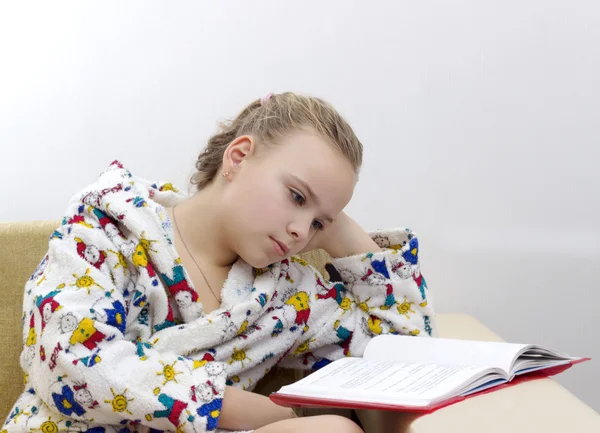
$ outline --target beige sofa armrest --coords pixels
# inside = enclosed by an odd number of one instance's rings
[[[384,432],[389,433],[434,433],[445,432],[476,433],[565,432],[600,432],[600,415],[552,379],[541,379],[523,383],[469,399],[439,410],[431,414],[420,416],[404,413],[377,411],[357,411],[366,433]],[[501,341],[501,339],[473,317],[460,314],[439,314],[437,318],[441,337],[475,340]]]

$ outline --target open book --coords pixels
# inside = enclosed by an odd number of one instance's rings
[[[497,342],[472,341],[392,335],[381,335],[372,339],[367,345],[363,358],[343,358],[333,362],[295,383],[283,387],[277,392],[270,395],[271,400],[280,405],[296,407],[326,407],[359,408],[428,412],[461,400],[470,395],[494,388],[509,382],[556,374],[575,364],[589,359],[573,357],[540,346]]]

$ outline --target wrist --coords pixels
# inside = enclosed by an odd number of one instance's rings
[[[273,414],[272,418],[271,423],[285,420],[290,419],[297,418],[298,416],[293,409],[293,408],[276,405],[276,406],[273,410]]]
[[[381,249],[362,228],[359,227],[359,230],[355,230],[350,233],[347,232],[340,236],[328,245],[325,249],[330,256],[334,258],[338,258],[350,256],[358,254],[381,251]]]

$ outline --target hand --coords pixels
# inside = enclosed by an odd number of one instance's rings
[[[345,212],[341,212],[333,222],[323,230],[317,231],[309,242],[300,253],[304,253],[316,249],[323,249],[328,252],[327,245],[330,245],[334,240],[340,236],[344,229],[344,225],[347,224],[350,217]]]
[[[325,250],[331,257],[344,257],[356,254],[363,253],[381,251],[379,247],[362,228],[358,223],[348,216],[345,212],[341,212],[335,220],[326,229],[317,232],[301,252],[302,253],[319,248]]]

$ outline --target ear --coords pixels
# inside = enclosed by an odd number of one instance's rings
[[[238,170],[241,163],[247,158],[253,155],[255,151],[255,142],[252,136],[246,135],[238,137],[230,143],[224,152],[223,157],[222,166],[224,172],[234,172]]]

